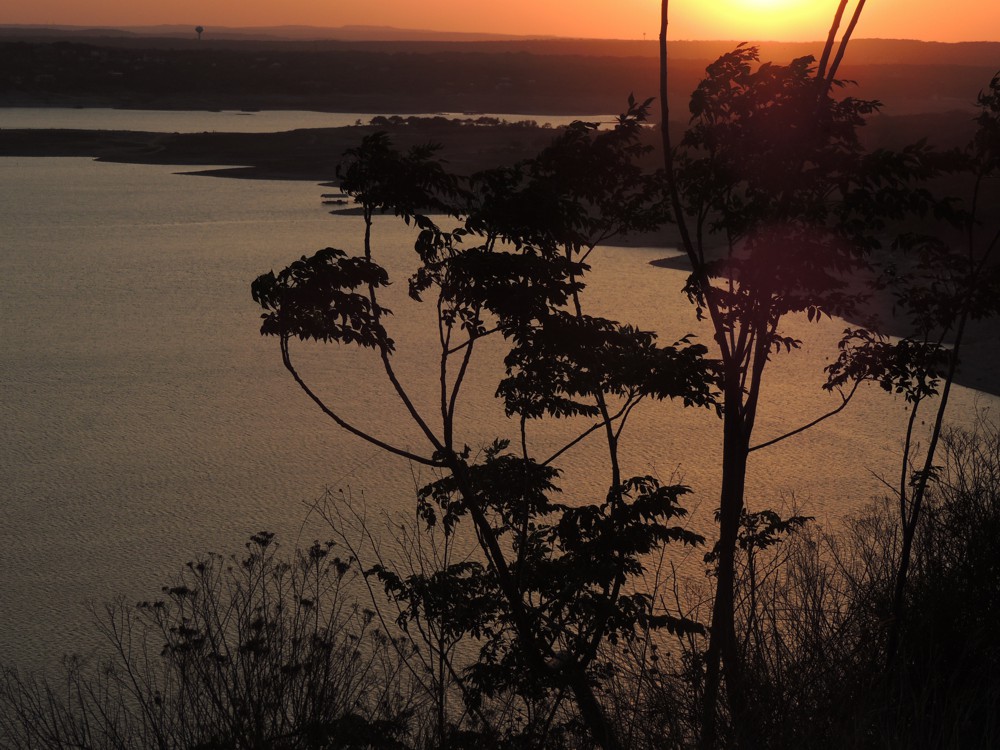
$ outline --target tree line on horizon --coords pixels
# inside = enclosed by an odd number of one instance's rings
[[[17,40],[0,34],[0,103],[17,106],[37,104],[213,109],[269,108],[367,112],[427,112],[458,111],[587,114],[618,111],[623,91],[657,91],[656,42],[646,42],[641,51],[594,42],[577,49],[568,42],[540,42],[521,47],[467,44],[329,44],[189,41],[189,45],[155,45],[153,41],[101,39]],[[972,95],[992,73],[1000,43],[944,45],[902,41],[860,40],[859,53],[846,62],[845,77],[861,81],[863,96],[887,102],[895,115],[970,109]],[[672,104],[676,112],[686,108],[686,96],[701,80],[706,65],[727,49],[730,43],[678,43],[685,51],[672,61]],[[764,45],[764,54],[786,59],[821,53],[821,43]]]

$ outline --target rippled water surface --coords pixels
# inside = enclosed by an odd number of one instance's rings
[[[428,475],[338,431],[307,401],[281,367],[274,339],[261,339],[248,285],[256,275],[328,245],[358,249],[358,218],[330,215],[320,202],[324,188],[306,183],[229,180],[174,174],[183,168],[99,163],[84,159],[5,159],[0,159],[0,432],[0,598],[3,614],[0,661],[39,666],[66,650],[88,650],[95,640],[85,605],[121,594],[130,600],[153,597],[186,560],[203,551],[234,552],[257,529],[276,530],[289,545],[329,534],[308,507],[327,487],[366,502],[373,520],[384,510],[406,513],[412,506],[413,485]],[[905,414],[902,405],[875,389],[863,392],[847,412],[801,437],[752,456],[749,481],[752,506],[777,505],[793,496],[802,511],[832,522],[880,489],[873,473],[893,474]],[[697,526],[708,527],[717,494],[720,423],[712,414],[665,403],[639,409],[625,438],[626,472],[680,477],[694,489],[689,501]],[[663,250],[607,248],[594,255],[588,311],[637,322],[672,340],[691,331],[706,336],[680,292],[684,274],[649,266]],[[349,417],[415,451],[425,447],[383,382],[371,354],[327,346],[297,348],[303,372]],[[775,361],[756,434],[763,441],[831,408],[833,398],[820,392],[821,370],[844,323],[791,323],[789,332],[808,342],[804,352]],[[406,301],[403,275],[410,266],[412,231],[389,217],[375,225],[379,256],[399,280],[390,298],[399,372],[429,416],[435,387],[431,311]],[[475,449],[514,428],[491,398],[499,373],[498,348],[484,347],[485,358],[470,372],[462,425],[464,440]],[[606,490],[604,455],[596,441],[573,450],[561,463],[567,496],[600,497]],[[998,399],[958,388],[952,421],[967,422],[977,408],[998,408]],[[559,422],[532,430],[540,452],[571,436],[580,425]],[[680,565],[696,573],[701,550],[678,557]]]

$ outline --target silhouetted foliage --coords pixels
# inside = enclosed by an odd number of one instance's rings
[[[894,253],[880,264],[878,286],[893,293],[895,313],[909,325],[907,335],[895,343],[867,332],[848,331],[839,359],[831,368],[831,381],[849,376],[877,381],[885,390],[904,394],[910,405],[910,418],[904,439],[901,475],[896,491],[902,539],[887,646],[887,669],[894,669],[905,613],[905,592],[912,549],[928,485],[937,472],[935,457],[968,323],[1000,314],[1000,263],[997,258],[1000,231],[989,229],[984,233],[981,226],[983,184],[1000,173],[1000,76],[993,76],[989,90],[978,95],[977,131],[965,149],[939,158],[946,169],[971,175],[972,189],[967,210],[951,200],[933,204],[937,221],[955,228],[952,233],[910,231],[899,237],[893,247]],[[937,396],[932,432],[922,455],[915,431],[920,407]]]
[[[643,399],[679,398],[685,405],[722,407],[723,475],[719,512],[720,536],[708,557],[717,582],[707,651],[690,664],[704,671],[702,745],[713,747],[723,664],[732,743],[741,744],[764,730],[753,725],[757,692],[744,684],[742,673],[750,664],[747,637],[736,632],[738,553],[755,581],[755,557],[807,520],[746,508],[744,490],[748,456],[843,410],[863,380],[874,380],[914,404],[935,394],[944,348],[910,340],[890,345],[876,330],[848,329],[826,387],[840,392],[840,405],[815,421],[754,447],[751,442],[767,362],[801,346],[781,328],[788,314],[810,319],[857,313],[865,297],[854,276],[869,272],[894,232],[893,248],[926,251],[944,246],[898,230],[905,219],[929,217],[955,224],[969,222],[951,201],[937,199],[925,186],[927,179],[976,161],[937,154],[920,143],[897,152],[863,150],[857,132],[879,103],[832,95],[846,37],[830,63],[836,22],[820,65],[807,56],[785,65],[759,64],[756,48],[741,46],[712,64],[691,99],[692,124],[675,150],[665,132],[666,180],[636,165],[646,150],[636,140],[648,105],[632,100],[613,132],[577,122],[533,160],[457,180],[433,160],[433,146],[398,154],[384,135],[373,136],[348,154],[342,186],[363,207],[365,262],[377,268],[371,235],[373,214],[389,211],[420,228],[409,289],[413,300],[436,299],[441,357],[441,431],[434,430],[395,376],[378,295],[384,276],[369,279],[367,300],[346,280],[317,299],[329,322],[361,311],[355,326],[376,335],[346,337],[332,322],[326,338],[378,349],[386,375],[429,444],[426,453],[400,449],[346,422],[302,380],[291,361],[290,338],[324,338],[296,321],[325,319],[294,297],[266,291],[296,268],[258,278],[253,295],[269,310],[262,332],[279,336],[284,363],[307,394],[339,425],[397,455],[445,470],[445,476],[419,491],[418,508],[425,523],[451,534],[465,518],[474,527],[483,559],[405,578],[381,565],[372,570],[401,607],[400,626],[417,613],[438,620],[449,642],[471,635],[480,643],[479,660],[464,671],[463,699],[473,703],[507,692],[531,701],[572,690],[582,720],[596,742],[610,748],[620,744],[595,696],[600,644],[629,640],[654,625],[682,637],[701,627],[686,618],[656,615],[650,597],[629,592],[628,581],[643,572],[642,560],[668,542],[700,543],[702,539],[671,524],[686,488],[620,475],[617,440],[632,408]],[[586,260],[595,245],[617,234],[653,228],[670,217],[677,221],[693,271],[685,290],[698,312],[712,321],[720,362],[706,360],[707,349],[687,338],[662,348],[652,334],[584,312]],[[509,344],[497,395],[522,427],[520,456],[500,439],[479,458],[454,435],[454,414],[475,344],[486,336],[501,336]],[[588,504],[554,503],[559,473],[551,463],[580,440],[603,429],[610,453],[610,482],[606,499]],[[979,313],[974,300],[994,300],[966,283],[956,284],[958,305],[947,303],[935,281],[920,294],[912,284],[901,298],[915,320],[950,328],[943,315]],[[598,421],[544,461],[530,455],[527,423],[545,417],[585,417]],[[971,151],[983,165],[991,160],[990,95],[983,94],[980,134]],[[905,498],[901,581],[920,508],[907,516]],[[460,220],[450,232],[430,217],[428,208]],[[932,444],[925,469],[913,475],[921,489],[932,477]],[[659,198],[665,185],[671,212]],[[345,291],[359,298],[345,307]]]
[[[442,548],[411,550],[407,567],[380,558],[362,567],[360,550],[317,543],[285,563],[264,531],[251,538],[246,557],[198,559],[155,601],[109,607],[100,619],[116,656],[93,667],[70,660],[64,685],[4,670],[0,684],[0,745],[15,747],[235,747],[524,748],[747,746],[792,747],[996,745],[997,655],[991,639],[996,627],[998,436],[987,424],[974,437],[940,427],[966,320],[996,314],[996,236],[980,237],[975,210],[937,199],[923,183],[941,170],[971,170],[977,187],[996,173],[1000,151],[1000,76],[980,98],[979,133],[965,153],[938,155],[921,144],[893,153],[863,151],[855,133],[876,104],[829,96],[836,67],[802,58],[786,66],[758,65],[754,49],[742,46],[715,63],[692,99],[692,126],[660,174],[642,170],[640,136],[649,103],[632,100],[613,131],[575,123],[535,158],[461,179],[449,173],[432,145],[398,151],[386,134],[373,134],[347,153],[339,171],[342,187],[360,206],[364,233],[355,252],[328,247],[254,280],[251,294],[262,309],[261,334],[276,337],[284,364],[302,390],[338,425],[388,452],[434,469],[433,479],[415,491],[413,536]],[[912,425],[921,404],[941,396],[925,461],[904,470],[897,498],[848,521],[840,534],[822,533],[803,515],[748,508],[742,493],[748,454],[802,430],[754,446],[750,442],[766,363],[799,345],[780,326],[785,317],[857,313],[861,295],[850,275],[878,268],[880,290],[892,290],[916,333],[895,342],[869,328],[850,328],[829,371],[828,389],[841,389],[841,409],[865,379],[903,398],[912,411],[903,460],[912,462]],[[699,546],[705,540],[684,526],[686,486],[622,473],[619,443],[628,418],[643,401],[665,399],[722,413],[725,450],[719,538],[704,558],[715,593],[711,618],[679,588],[664,587],[670,545]],[[690,335],[664,347],[653,333],[587,311],[588,255],[614,235],[650,229],[671,218],[695,229],[684,241],[694,270],[685,291],[714,325],[720,361]],[[297,372],[294,353],[300,341],[359,347],[375,357],[424,441],[404,447],[348,421]],[[440,393],[430,403],[418,402],[395,375],[391,314],[382,301],[391,282],[374,229],[380,213],[392,214],[418,229],[406,287],[412,300],[433,308],[438,346],[430,360]],[[519,434],[469,446],[456,425],[466,373],[488,338],[501,347],[495,395]],[[563,498],[559,459],[583,439],[603,439],[609,461],[603,487]],[[554,418],[570,432],[563,446],[540,455],[530,437],[535,421]],[[911,216],[958,226],[966,243],[896,227]],[[350,580],[367,587],[379,609],[364,611],[345,588]]]
[[[857,131],[880,104],[832,94],[843,85],[835,75],[864,3],[859,3],[834,55],[836,33],[849,2],[841,0],[820,64],[811,57],[798,58],[787,65],[760,64],[756,48],[743,45],[713,63],[691,98],[691,124],[675,149],[666,126],[663,131],[667,191],[692,271],[686,290],[699,315],[711,320],[721,357],[723,404],[723,475],[719,514],[720,536],[716,549],[717,583],[707,655],[702,744],[707,748],[716,746],[715,726],[723,675],[729,710],[744,738],[731,737],[729,743],[754,742],[754,694],[743,686],[744,662],[735,625],[736,596],[735,562],[746,505],[745,482],[749,454],[797,434],[844,409],[862,381],[872,379],[915,402],[935,392],[937,367],[944,353],[917,342],[889,345],[877,330],[851,329],[846,332],[838,360],[829,367],[827,389],[839,391],[841,404],[826,414],[781,436],[753,446],[751,439],[760,406],[761,383],[773,356],[799,348],[801,342],[783,333],[781,324],[786,315],[803,314],[811,321],[834,315],[859,317],[864,296],[861,280],[890,248],[912,243],[902,222],[927,218],[954,223],[961,220],[951,201],[939,199],[927,188],[927,180],[956,167],[954,158],[933,152],[923,141],[897,151],[864,151]],[[670,121],[666,95],[667,57],[667,5],[664,0],[661,36],[663,123]],[[933,287],[921,296],[911,292],[906,304],[927,312],[945,300]],[[974,296],[973,287],[965,283],[962,294]]]
[[[399,645],[373,626],[373,612],[360,610],[350,583],[359,573],[352,559],[338,557],[333,543],[316,543],[284,560],[272,533],[261,532],[249,538],[244,556],[209,555],[190,562],[174,584],[163,588],[160,598],[132,605],[119,601],[94,614],[113,654],[92,665],[75,658],[67,662],[63,683],[27,676],[6,667],[0,674],[0,743],[6,748],[66,748],[193,749],[366,747],[395,750],[416,733],[412,718],[423,698],[400,661]]]
[[[304,384],[292,365],[289,340],[316,338],[377,348],[389,381],[428,441],[425,454],[395,448],[352,425],[348,429],[398,454],[445,470],[444,476],[418,491],[419,514],[430,528],[440,521],[449,535],[465,520],[474,526],[482,558],[403,578],[384,566],[372,568],[390,597],[401,603],[400,627],[418,615],[440,621],[443,639],[473,638],[479,644],[478,659],[461,674],[464,699],[473,703],[501,694],[558,701],[566,690],[573,693],[582,720],[599,743],[612,748],[620,745],[594,694],[600,644],[631,638],[647,627],[687,633],[701,627],[683,618],[654,614],[650,596],[629,589],[649,553],[672,541],[697,545],[702,539],[674,523],[685,514],[678,502],[687,488],[661,485],[654,477],[623,477],[618,467],[617,443],[630,411],[643,399],[677,398],[686,405],[714,405],[714,365],[704,358],[706,348],[686,338],[673,346],[661,347],[652,333],[583,312],[587,256],[596,245],[614,235],[654,227],[664,216],[654,200],[658,183],[634,162],[647,150],[636,142],[648,105],[629,100],[629,109],[610,132],[582,122],[566,128],[536,159],[459,180],[447,174],[429,146],[400,155],[383,133],[372,136],[347,154],[340,170],[342,188],[362,206],[365,224],[363,258],[348,259],[329,250],[254,282],[253,296],[267,311],[261,333],[279,336],[284,362],[302,386],[339,423],[337,413]],[[436,304],[441,367],[440,432],[433,429],[395,376],[378,293],[388,276],[377,264],[371,217],[388,211],[419,228],[409,295]],[[582,415],[598,421],[564,447],[602,430],[612,459],[607,496],[556,503],[558,471],[551,462],[531,455],[526,434],[528,420]],[[453,431],[464,376],[478,341],[488,336],[503,337],[509,347],[497,395],[521,426],[521,451],[513,452],[507,439],[499,439],[477,459]],[[432,208],[461,221],[448,231],[427,213]],[[524,741],[537,742],[551,729],[527,725]],[[347,269],[366,268],[367,295],[358,289],[365,281]]]

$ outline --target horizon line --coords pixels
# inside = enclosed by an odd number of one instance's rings
[[[615,37],[562,36],[546,34],[510,34],[490,32],[441,30],[369,24],[348,24],[337,26],[327,26],[308,24],[278,24],[273,25],[238,26],[220,25],[214,27],[219,30],[235,32],[247,32],[290,29],[326,31],[370,29],[404,33],[475,37],[482,38],[456,41],[484,42],[543,41],[634,42],[658,43],[658,36],[637,38]],[[134,30],[175,29],[180,30],[190,25],[183,23],[136,24],[68,24],[35,22],[37,23],[0,23],[0,29],[33,29],[136,32]],[[817,39],[780,40],[776,39],[677,38],[671,42],[715,43],[822,44],[825,40]],[[852,41],[911,42],[948,45],[967,44],[1000,44],[1000,39],[974,39],[950,41],[900,37],[858,37]],[[390,42],[435,42],[449,41],[444,39],[431,40],[415,38],[377,39],[352,39],[319,38],[287,40],[293,41]]]

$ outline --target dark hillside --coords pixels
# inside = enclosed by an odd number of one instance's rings
[[[483,112],[582,114],[618,112],[630,91],[640,98],[654,95],[658,88],[655,46],[652,42],[582,40],[534,40],[491,42],[304,42],[167,39],[123,36],[79,41],[0,41],[0,106],[101,106],[160,109],[304,109],[322,111],[390,113]],[[883,101],[889,114],[911,114],[967,108],[1000,66],[1000,43],[946,45],[872,40],[859,40],[843,70],[843,77],[864,82],[854,94]],[[685,113],[687,98],[713,57],[735,45],[730,42],[677,42],[673,47],[671,84],[675,112]],[[778,61],[816,51],[814,44],[765,44],[761,56]]]

